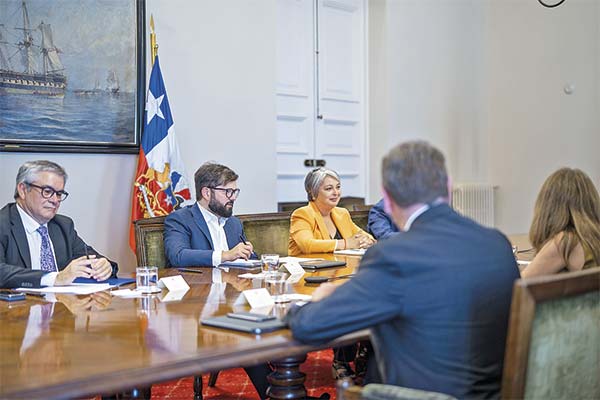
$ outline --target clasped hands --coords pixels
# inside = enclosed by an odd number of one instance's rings
[[[363,232],[359,232],[354,235],[346,240],[346,249],[354,249],[359,248],[363,249],[371,247],[376,241]]]
[[[112,267],[109,261],[105,258],[96,258],[96,255],[92,255],[86,256],[82,256],[71,261],[66,268],[58,273],[55,281],[55,285],[70,285],[77,277],[88,278],[92,278],[98,281],[103,281],[109,278],[112,274]]]

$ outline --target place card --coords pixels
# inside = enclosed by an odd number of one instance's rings
[[[189,287],[188,289],[178,290],[173,291],[169,290],[165,295],[159,296],[160,301],[164,303],[165,302],[171,302],[178,301],[182,300],[185,295],[189,290]]]
[[[163,277],[158,282],[158,287],[162,288],[166,288],[170,291],[185,291],[189,290],[189,286],[185,280],[180,274],[175,276]]]
[[[298,275],[302,276],[305,272],[305,271],[298,262],[294,261],[292,261],[284,264],[280,267],[280,271],[286,271],[288,272],[292,275]]]
[[[274,305],[274,301],[267,289],[263,288],[256,289],[251,289],[243,291],[234,304],[241,304],[248,303],[251,308],[258,308],[272,306]]]

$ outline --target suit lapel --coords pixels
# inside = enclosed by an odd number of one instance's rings
[[[48,222],[48,230],[49,236],[51,240],[54,251],[54,255],[56,260],[57,268],[60,271],[62,267],[66,267],[71,256],[68,251],[67,244],[64,237],[61,227],[53,220]]]
[[[321,235],[321,239],[331,239],[326,225],[325,224],[324,220],[318,208],[313,202],[308,203],[310,204],[312,210],[315,214],[315,219],[317,223],[317,228]]]
[[[24,265],[29,269],[31,269],[31,257],[28,243],[25,230],[20,216],[15,203],[10,209],[11,233],[16,244]]]
[[[214,250],[214,246],[210,232],[206,222],[201,212],[197,203],[191,206],[191,211],[193,218],[201,232],[204,234],[210,244],[212,250]]]
[[[337,208],[334,208],[331,213],[332,219],[339,233],[342,238],[347,238],[352,236],[352,232],[346,221],[343,217],[343,211],[341,211]]]

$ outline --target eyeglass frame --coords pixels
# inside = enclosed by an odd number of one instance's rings
[[[208,186],[206,187],[212,190],[217,190],[224,191],[227,198],[230,199],[235,195],[236,199],[239,195],[241,191],[239,188],[234,189],[230,188],[226,188],[210,187]]]
[[[69,193],[63,190],[59,190],[59,191],[56,190],[50,186],[41,186],[33,183],[27,182],[23,182],[25,185],[39,189],[40,191],[41,196],[46,199],[50,199],[51,198],[56,194],[59,202],[61,202],[65,200],[69,195]],[[44,191],[51,191],[51,195],[46,195],[45,196]]]

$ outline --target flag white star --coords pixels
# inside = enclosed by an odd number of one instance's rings
[[[156,99],[150,90],[148,92],[148,97],[145,109],[147,112],[147,124],[149,124],[155,115],[163,119],[165,118],[160,107],[164,97],[164,94],[157,98]]]

